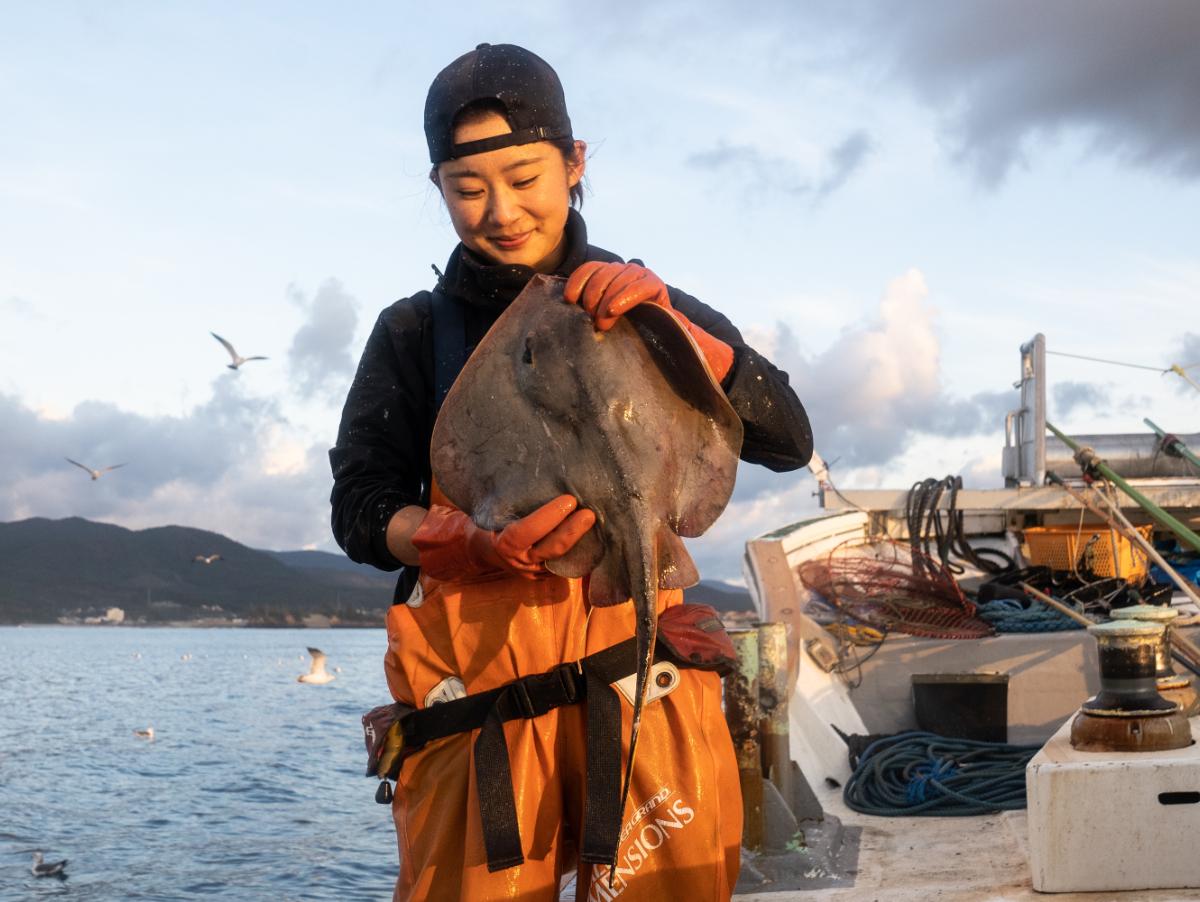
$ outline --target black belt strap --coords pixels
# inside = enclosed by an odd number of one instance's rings
[[[588,699],[587,723],[586,779],[584,822],[580,856],[584,863],[614,866],[617,855],[622,815],[621,804],[621,713],[619,695],[610,683],[631,672],[636,665],[636,646],[631,640],[592,657],[608,656],[608,660],[592,662],[585,670]]]
[[[524,862],[515,802],[509,756],[503,722],[519,718],[530,719],[562,705],[582,700],[584,685],[577,667],[567,664],[544,673],[513,682],[501,688],[482,725],[473,750],[482,829],[489,872],[496,872]]]
[[[489,871],[498,871],[523,863],[509,757],[502,723],[513,719],[532,719],[560,706],[588,700],[585,809],[580,858],[586,863],[612,865],[616,860],[622,812],[620,801],[621,717],[619,696],[611,684],[636,669],[636,643],[632,638],[574,663],[563,664],[543,673],[521,678],[500,687],[410,712],[400,722],[406,748],[415,750],[432,741],[479,728],[473,750],[482,829]]]
[[[482,727],[494,708],[501,721],[536,717],[562,705],[581,701],[585,692],[584,677],[575,663],[561,664],[545,673],[525,677],[497,688],[410,712],[400,722],[406,748],[415,750],[432,741]]]
[[[476,776],[476,786],[489,873],[519,865],[524,861],[514,796],[510,764],[502,720],[493,708],[480,731],[473,748]]]

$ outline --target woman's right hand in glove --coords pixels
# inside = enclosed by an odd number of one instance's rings
[[[448,506],[432,505],[412,537],[412,543],[418,551],[419,565],[426,574],[439,580],[454,580],[502,572],[534,580],[548,574],[543,562],[562,556],[591,528],[596,516],[590,509],[578,509],[578,501],[570,495],[562,495],[497,532],[480,528],[463,512]]]

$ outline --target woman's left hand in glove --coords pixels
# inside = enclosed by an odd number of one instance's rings
[[[593,317],[597,330],[604,331],[611,329],[617,319],[639,304],[652,303],[668,309],[694,338],[718,383],[724,380],[734,362],[733,348],[694,324],[671,305],[666,285],[658,276],[645,267],[632,263],[589,261],[578,267],[570,276],[564,289],[564,299],[571,303],[577,303]]]

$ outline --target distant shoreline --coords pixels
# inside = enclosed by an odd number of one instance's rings
[[[103,629],[149,629],[172,628],[207,629],[259,629],[270,630],[293,629],[386,629],[386,624],[382,620],[378,623],[301,624],[286,624],[240,623],[194,621],[181,621],[145,623],[99,624],[23,621],[19,622],[0,622],[0,628],[16,628],[39,627]]]

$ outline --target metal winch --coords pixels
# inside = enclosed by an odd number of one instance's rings
[[[1183,748],[1191,744],[1190,726],[1179,702],[1166,699],[1159,693],[1157,680],[1159,653],[1165,638],[1166,626],[1163,622],[1120,619],[1087,627],[1098,644],[1101,690],[1097,695],[1083,703],[1071,726],[1071,746],[1080,751],[1159,751]]]
[[[1173,664],[1172,645],[1173,622],[1179,617],[1179,611],[1168,605],[1138,605],[1119,609],[1113,612],[1121,619],[1160,623],[1164,626],[1164,632],[1156,652],[1156,679],[1158,692],[1167,700],[1179,703],[1184,716],[1191,717],[1200,712],[1200,697],[1190,677],[1177,671]]]

